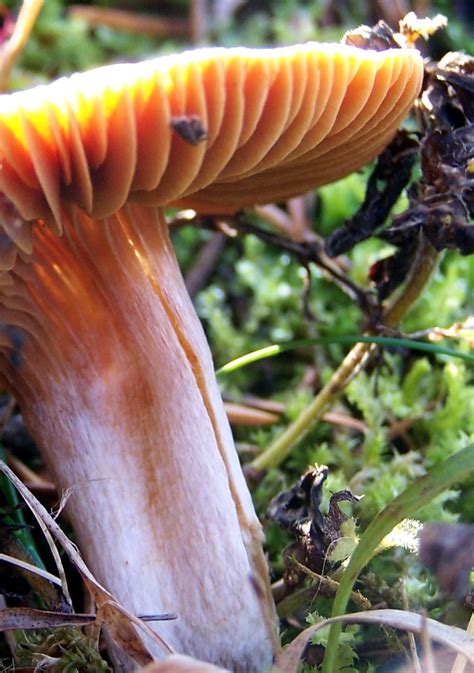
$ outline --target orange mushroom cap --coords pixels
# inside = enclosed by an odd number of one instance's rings
[[[345,45],[309,43],[305,45],[270,49],[208,48],[134,64],[106,66],[24,92],[0,96],[0,189],[14,204],[25,220],[41,219],[60,232],[63,208],[73,204],[95,218],[105,218],[118,210],[128,199],[151,205],[180,205],[215,213],[294,196],[310,188],[336,180],[373,159],[390,140],[420,89],[423,62],[418,52],[410,49],[364,50]],[[183,116],[198,120],[205,132],[194,145],[173,129],[173,120]],[[29,248],[23,236],[13,232],[21,249]]]

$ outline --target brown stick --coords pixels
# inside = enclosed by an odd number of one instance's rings
[[[206,284],[210,276],[214,271],[218,264],[228,239],[226,235],[221,232],[215,232],[211,238],[203,245],[196,258],[192,267],[190,268],[185,277],[185,282],[189,295],[193,298]]]
[[[14,64],[23,50],[28,40],[36,20],[43,5],[43,0],[24,0],[17,19],[13,33],[8,41],[4,44],[0,50],[0,91],[5,90]]]
[[[206,42],[208,31],[207,8],[206,0],[191,0],[189,12],[189,16],[191,39],[193,45],[200,45]]]
[[[267,426],[277,423],[279,419],[278,415],[265,411],[240,404],[229,402],[225,402],[224,404],[227,416],[231,425],[256,426]]]
[[[135,34],[143,34],[151,36],[162,36],[166,37],[171,36],[188,36],[190,31],[189,22],[184,19],[153,16],[149,15],[140,15],[132,11],[90,6],[72,5],[67,12],[69,16],[79,19],[92,26],[100,25]]]
[[[24,463],[19,459],[13,455],[9,455],[7,461],[9,465],[12,469],[23,482],[28,483],[28,488],[37,488],[46,489],[51,492],[55,492],[55,486],[49,481],[43,478],[43,477],[32,470]]]

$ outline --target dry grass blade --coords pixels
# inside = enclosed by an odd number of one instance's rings
[[[118,646],[138,663],[144,666],[153,659],[132,624],[136,625],[159,645],[164,652],[168,654],[173,653],[172,648],[154,631],[147,625],[120,605],[112,594],[99,584],[86,565],[77,549],[43,506],[24,485],[4,462],[0,460],[0,472],[4,473],[21,495],[42,527],[47,529],[54,537],[64,550],[73,564],[80,574],[87,588],[97,605],[97,621],[105,623],[111,636]]]
[[[35,516],[49,547],[50,551],[55,563],[60,581],[61,590],[68,605],[72,606],[72,602],[65,573],[60,554],[54,539],[45,521],[42,517],[37,515],[36,511],[28,501],[17,484],[20,484],[22,489],[31,496],[32,499],[41,507],[40,503],[35,498],[23,483],[9,467],[1,460],[0,462],[6,469],[0,466],[3,472],[22,495]],[[45,509],[43,508],[44,512],[49,516]],[[13,479],[10,475],[13,475]]]
[[[191,298],[195,297],[198,291],[206,286],[210,278],[215,271],[221,259],[223,251],[229,239],[222,231],[216,231],[208,241],[204,243],[200,250],[195,257],[192,265],[185,275],[185,281],[186,287]]]
[[[40,490],[43,492],[54,494],[56,490],[53,484],[49,481],[30,468],[17,457],[7,453],[7,461],[10,466],[23,482],[32,490]]]
[[[105,26],[122,31],[136,34],[166,37],[180,37],[188,35],[189,31],[188,21],[164,16],[140,15],[133,11],[103,7],[94,6],[72,5],[68,10],[68,15],[81,20],[92,26]]]
[[[58,586],[62,587],[62,583],[60,579],[54,575],[38,567],[14,557],[4,553],[0,553],[0,560],[37,575],[46,580]]]
[[[230,423],[233,425],[254,426],[266,426],[274,424],[279,421],[279,416],[273,413],[237,403],[229,402],[225,402],[225,410]]]
[[[418,614],[407,611],[388,609],[354,613],[325,620],[314,626],[307,628],[280,653],[275,664],[274,673],[296,673],[304,650],[314,633],[331,624],[336,623],[350,624],[355,623],[372,623],[391,627],[419,634],[425,633],[431,640],[444,645],[466,658],[470,663],[474,663],[474,637],[465,631],[456,627],[445,625]]]
[[[189,12],[189,20],[190,24],[191,40],[194,45],[203,44],[206,40],[208,29],[207,4],[205,0],[191,0]]]
[[[422,618],[422,625],[420,635],[421,645],[424,652],[425,663],[426,673],[436,673],[436,670],[434,660],[432,642],[429,631],[427,627],[427,622],[426,611],[423,611]]]
[[[30,608],[4,608],[0,610],[0,631],[20,629],[24,630],[48,628],[55,628],[65,626],[77,626],[86,625],[92,623],[97,619],[96,615],[67,613],[46,611]]]
[[[467,662],[466,658],[462,655],[458,654],[452,668],[451,673],[465,673],[466,669]],[[466,631],[474,640],[474,614],[472,614]]]
[[[17,19],[13,33],[9,40],[4,44],[0,50],[0,92],[5,89],[12,69],[15,62],[21,53],[29,37],[39,13],[43,5],[44,0],[24,0]]]

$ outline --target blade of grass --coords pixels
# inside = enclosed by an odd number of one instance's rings
[[[0,91],[4,91],[8,82],[9,77],[14,64],[22,52],[28,40],[37,18],[45,1],[43,0],[23,0],[23,2],[16,21],[13,33],[7,42],[3,44],[0,50]]]
[[[17,558],[4,553],[0,553],[0,563],[3,562],[8,563],[12,565],[27,571],[40,577],[55,585],[61,587],[61,581],[59,578],[45,570],[34,565]]]
[[[450,487],[455,483],[461,482],[474,472],[474,444],[470,444],[445,461],[432,468],[429,473],[417,479],[374,518],[362,535],[341,578],[339,587],[333,605],[332,616],[336,617],[345,613],[353,586],[361,571],[373,556],[382,541],[390,531],[404,519],[413,516],[415,512],[442,492]],[[331,626],[324,659],[322,673],[335,673],[339,670],[337,663],[337,645],[341,627],[339,623]]]
[[[217,370],[218,375],[227,374],[240,368],[263,359],[276,356],[282,353],[310,346],[335,344],[352,345],[359,343],[364,343],[392,347],[400,347],[434,354],[460,358],[474,364],[474,354],[465,353],[435,344],[403,338],[360,335],[334,335],[330,336],[298,340],[275,344],[250,352],[227,363]]]

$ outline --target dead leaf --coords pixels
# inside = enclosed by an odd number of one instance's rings
[[[54,628],[65,626],[77,626],[89,624],[96,620],[96,615],[46,611],[30,608],[4,608],[0,610],[0,631],[20,629],[25,630],[31,629]]]

